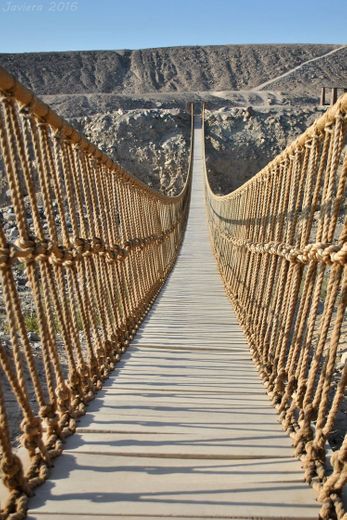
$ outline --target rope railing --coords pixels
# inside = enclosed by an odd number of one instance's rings
[[[302,459],[306,480],[318,488],[318,499],[322,503],[321,518],[345,518],[342,491],[347,479],[346,401],[344,395],[347,378],[346,355],[347,348],[344,319],[346,304],[346,291],[347,229],[345,215],[345,195],[347,171],[346,144],[347,114],[347,96],[345,95],[290,146],[254,177],[232,193],[221,197],[213,193],[206,173],[206,199],[212,246],[224,284],[246,334],[254,359],[284,426],[291,436],[297,455]]]
[[[154,191],[121,169],[4,70],[0,68],[0,169],[2,173],[0,244],[1,303],[0,310],[0,447],[1,453],[0,468],[3,484],[1,491],[1,518],[24,518],[28,499],[34,488],[46,479],[53,458],[62,452],[64,438],[75,431],[77,418],[85,413],[86,404],[92,399],[126,348],[157,295],[176,259],[182,240],[188,215],[191,177],[191,155],[188,175],[183,189],[177,197],[167,197]]]

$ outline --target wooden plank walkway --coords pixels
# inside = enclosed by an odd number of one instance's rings
[[[295,460],[289,438],[282,430],[250,357],[246,342],[225,293],[210,249],[204,207],[201,131],[197,120],[195,132],[193,191],[190,217],[184,244],[175,268],[155,305],[130,347],[96,399],[90,404],[88,414],[80,420],[77,434],[67,440],[65,452],[56,462],[50,478],[38,491],[30,503],[29,519],[97,519],[122,518],[136,519],[193,518],[285,518],[296,519],[317,518],[319,509],[313,490],[305,484],[299,462]]]

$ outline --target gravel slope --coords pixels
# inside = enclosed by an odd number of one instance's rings
[[[31,88],[38,94],[91,93],[104,93],[143,94],[147,92],[171,92],[251,89],[268,80],[274,78],[310,59],[327,53],[339,45],[306,45],[237,45],[178,47],[137,50],[34,53],[18,54],[0,54],[0,65],[4,66],[26,85]],[[336,67],[336,74],[340,74],[339,69],[332,60],[333,65],[323,79],[331,81]]]
[[[211,185],[214,191],[220,194],[226,194],[237,188],[259,171],[309,126],[313,123],[316,118],[325,111],[322,107],[275,107],[270,109],[266,108],[223,108],[206,112],[206,149],[207,165]]]

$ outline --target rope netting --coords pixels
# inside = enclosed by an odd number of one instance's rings
[[[298,456],[302,459],[306,480],[318,488],[319,499],[322,503],[321,517],[325,519],[344,516],[342,491],[347,479],[347,439],[345,435],[347,423],[347,403],[344,395],[347,378],[346,355],[347,349],[345,324],[346,290],[347,230],[345,212],[345,195],[347,171],[346,142],[347,116],[347,96],[345,95],[309,129],[254,177],[232,193],[222,197],[213,193],[206,175],[206,199],[212,245],[225,286],[245,332],[255,361],[285,428],[290,434]]]
[[[85,413],[86,405],[100,388],[131,340],[173,266],[182,241],[189,208],[191,158],[186,183],[181,193],[175,197],[165,197],[129,175],[81,136],[4,70],[0,69],[0,155],[1,185],[0,267],[1,284],[0,329],[0,445],[1,453],[0,468],[3,484],[0,494],[2,499],[1,518],[24,518],[28,499],[34,487],[45,480],[53,458],[62,452],[64,438],[75,431],[77,418]]]

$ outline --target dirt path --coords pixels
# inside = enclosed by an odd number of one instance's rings
[[[269,86],[271,84],[289,75],[303,67],[308,64],[322,59],[339,51],[346,48],[347,46],[345,45],[344,45],[327,53],[317,57],[313,58],[302,63],[296,67],[278,76],[259,85],[252,89],[253,91],[257,91],[264,88]]]

